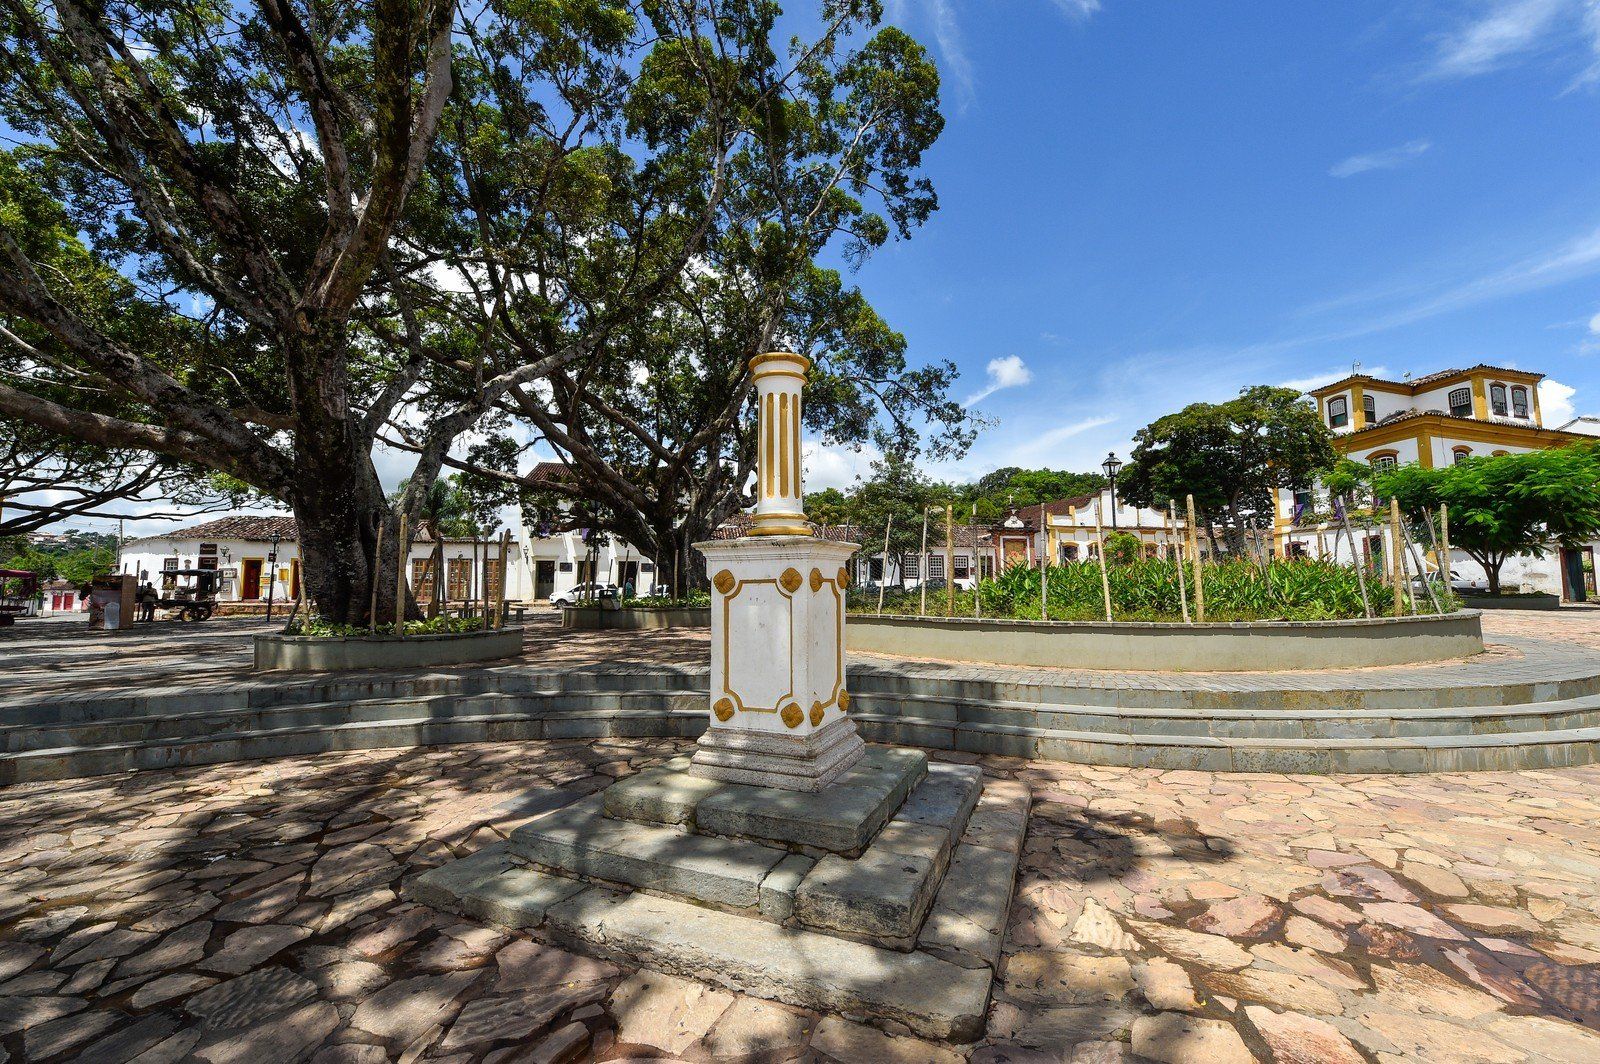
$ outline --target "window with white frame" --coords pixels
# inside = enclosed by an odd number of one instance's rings
[[[956,579],[966,579],[970,574],[970,558],[966,555],[956,555],[953,560],[954,570],[954,575]]]
[[[1527,388],[1522,386],[1514,386],[1511,390],[1511,405],[1514,416],[1521,419],[1526,419],[1530,417],[1529,393]]]
[[[1397,457],[1392,454],[1373,456],[1370,463],[1374,473],[1385,473],[1394,470],[1397,464]]]
[[[945,565],[943,555],[937,554],[931,554],[928,558],[928,564],[927,566],[929,579],[942,579],[945,575]]]
[[[1453,457],[1452,464],[1458,464],[1465,459],[1471,456],[1471,451],[1470,447],[1460,446],[1453,449]]]
[[[1466,387],[1453,389],[1448,395],[1448,402],[1449,412],[1454,416],[1470,417],[1473,412],[1471,389]]]
[[[1329,426],[1333,428],[1345,427],[1348,423],[1348,400],[1342,396],[1330,399],[1327,405]]]

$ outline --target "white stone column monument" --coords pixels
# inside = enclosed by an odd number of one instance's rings
[[[693,755],[691,774],[712,779],[805,791],[819,791],[862,758],[865,747],[847,713],[849,704],[844,657],[846,564],[859,545],[816,539],[804,514],[801,468],[801,396],[809,361],[798,353],[761,354],[751,361],[758,401],[757,507],[749,534],[738,539],[695,544],[706,558],[712,584],[711,720]]]

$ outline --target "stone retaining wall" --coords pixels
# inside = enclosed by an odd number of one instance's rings
[[[268,634],[254,636],[254,670],[258,672],[279,671],[334,671],[364,669],[387,670],[417,668],[496,660],[521,654],[524,630],[519,626],[478,632],[399,636],[316,637]]]
[[[563,609],[562,627],[570,629],[626,629],[637,630],[693,627],[706,628],[712,623],[710,607],[646,608],[631,608],[611,609],[587,607],[568,607]]]
[[[1149,671],[1266,671],[1311,670],[1394,665],[1464,658],[1484,651],[1480,613],[1473,609],[1447,615],[1312,622],[1255,622],[1192,624],[1127,622],[1057,622],[934,617],[850,615],[846,638],[850,650],[915,658],[1030,666]]]

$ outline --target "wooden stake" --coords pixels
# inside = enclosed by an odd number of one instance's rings
[[[1196,617],[1197,623],[1205,623],[1206,615],[1203,582],[1203,567],[1199,550],[1195,508],[1192,494],[1187,494],[1186,499],[1187,517],[1189,528],[1189,543],[1194,571]]]
[[[1449,537],[1448,516],[1447,506],[1441,502],[1439,509],[1440,531],[1439,549],[1441,556],[1441,563],[1442,575],[1447,587],[1451,587],[1450,577],[1451,561],[1451,549]]]
[[[1393,612],[1396,617],[1403,616],[1403,594],[1404,564],[1401,552],[1403,548],[1400,530],[1400,512],[1397,498],[1390,497],[1390,508],[1391,557],[1389,566],[1393,583]]]
[[[404,638],[405,603],[407,583],[406,570],[407,516],[403,513],[399,519],[397,550],[396,597],[395,610],[395,635]]]
[[[1343,529],[1348,540],[1352,555],[1352,563],[1357,575],[1358,585],[1363,603],[1364,615],[1368,618],[1373,618],[1373,613],[1365,577],[1365,563],[1361,557],[1359,547],[1355,540],[1349,519],[1348,511],[1341,501],[1339,508]]]
[[[894,515],[890,514],[886,523],[884,540],[882,573],[880,580],[877,608],[877,614],[882,615],[887,573],[888,555],[891,529]]]
[[[1171,526],[1170,544],[1176,551],[1176,565],[1180,588],[1180,599],[1183,622],[1186,624],[1190,622],[1186,584],[1186,575],[1183,543],[1177,532],[1177,514],[1175,500],[1169,498],[1169,509],[1168,514]]]
[[[1111,599],[1107,572],[1106,549],[1102,520],[1102,507],[1100,499],[1097,497],[1095,506],[1096,528],[1098,544],[1099,566],[1102,585],[1105,616],[1108,623],[1113,620]]]
[[[376,634],[377,616],[378,586],[381,569],[381,555],[383,539],[383,526],[380,522],[377,531],[373,559],[373,572],[370,586],[369,623],[369,634]]]
[[[927,549],[928,519],[929,515],[927,506],[924,506],[921,551],[919,555],[919,589],[920,593],[919,616],[927,616],[927,602],[928,558]],[[887,532],[886,534],[886,551],[887,549]]]
[[[1442,613],[1439,599],[1434,590],[1431,582],[1428,578],[1425,567],[1414,540],[1407,529],[1402,526],[1402,532],[1405,539],[1407,550],[1417,573],[1417,578],[1421,580],[1428,595],[1434,613]],[[1412,598],[1413,614],[1415,614],[1417,605],[1415,595],[1413,590]]]
[[[496,629],[503,628],[506,609],[506,592],[508,580],[508,557],[510,533],[508,528],[502,531],[500,558],[500,567],[498,583],[498,597],[496,616]]]

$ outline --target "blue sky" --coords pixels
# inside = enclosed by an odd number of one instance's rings
[[[1112,447],[1125,454],[1136,428],[1191,401],[1225,399],[1251,383],[1321,383],[1351,369],[1395,376],[1484,361],[1547,372],[1546,423],[1566,412],[1600,413],[1600,4],[1592,0],[1346,0],[1325,4],[1193,3],[1180,0],[887,0],[888,17],[930,47],[944,75],[946,131],[926,162],[942,209],[911,241],[884,248],[855,278],[883,315],[909,338],[914,359],[952,358],[964,373],[959,395],[993,423],[966,460],[931,471],[966,478],[1004,464],[1092,469]],[[867,463],[842,453],[813,454],[810,486],[845,485]]]

